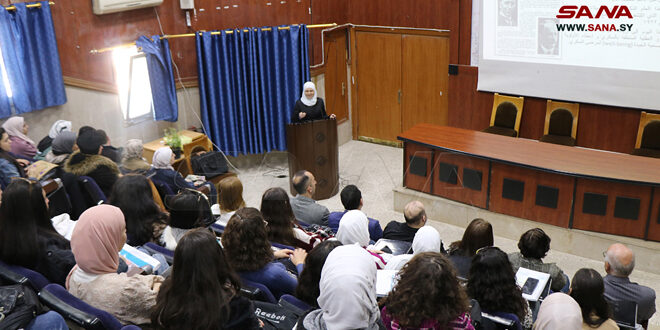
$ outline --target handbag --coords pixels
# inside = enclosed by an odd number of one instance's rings
[[[221,152],[212,151],[201,154],[192,156],[191,159],[191,164],[193,171],[195,175],[200,175],[204,176],[208,179],[225,173],[229,170],[225,158]]]
[[[42,308],[37,295],[32,289],[21,284],[14,284],[16,285],[0,286],[0,330],[13,330],[23,328],[41,312]]]

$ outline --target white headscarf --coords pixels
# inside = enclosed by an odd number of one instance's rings
[[[318,301],[321,311],[319,312],[320,318],[328,329],[365,329],[378,328],[376,323],[380,315],[376,299],[376,267],[371,255],[362,248],[356,245],[347,245],[335,248],[328,256],[322,270],[319,285],[320,295]]]
[[[392,257],[386,264],[384,269],[393,270],[397,270],[402,269],[407,262],[412,259],[414,255],[424,252],[441,252],[441,240],[440,235],[436,229],[428,225],[420,228],[415,235],[412,244],[413,254],[405,254]]]
[[[62,120],[58,120],[52,125],[48,134],[50,138],[55,139],[60,133],[64,131],[69,131],[70,133],[72,126],[72,122],[70,121]]]
[[[14,116],[8,119],[2,124],[2,128],[4,128],[8,135],[17,137],[33,145],[34,145],[34,141],[29,138],[23,133],[24,119],[23,117]]]
[[[554,329],[577,330],[582,329],[582,323],[583,321],[580,306],[571,296],[563,293],[553,293],[546,298],[541,305],[536,322],[534,323],[533,330],[550,330]]]
[[[343,244],[358,244],[362,247],[369,245],[370,240],[368,226],[368,218],[361,210],[351,210],[342,215],[336,237]]]
[[[155,151],[152,160],[152,166],[157,169],[168,169],[175,170],[171,165],[171,158],[173,153],[170,147],[161,147]]]
[[[316,104],[317,100],[317,93],[316,88],[314,83],[310,81],[309,81],[304,84],[302,94],[300,100],[304,105],[308,106],[312,106]],[[305,90],[310,88],[314,90],[314,94],[312,98],[308,99],[305,95]]]

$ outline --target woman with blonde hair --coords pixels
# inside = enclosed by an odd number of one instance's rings
[[[215,223],[226,226],[229,220],[235,211],[246,206],[245,202],[242,195],[243,191],[243,185],[236,175],[222,179],[216,186],[218,194],[218,204],[212,205],[212,210],[214,215],[219,217]]]

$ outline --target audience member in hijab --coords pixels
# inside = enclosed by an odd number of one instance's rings
[[[120,169],[123,174],[133,173],[140,174],[145,174],[152,167],[143,157],[143,144],[142,140],[138,139],[131,139],[127,141],[126,145],[123,150],[122,161],[120,165]]]
[[[302,122],[329,118],[334,119],[336,115],[332,114],[329,117],[326,113],[324,102],[322,98],[317,97],[316,88],[314,82],[309,81],[304,84],[302,94],[299,100],[296,101],[294,107],[291,121],[294,123],[298,123]]]
[[[163,147],[156,150],[154,153],[152,161],[152,169],[150,170],[148,175],[153,174],[152,180],[168,185],[173,192],[176,193],[183,189],[200,189],[201,187],[185,180],[180,173],[175,170],[172,166],[175,160],[175,155],[169,147]],[[210,200],[217,200],[217,194],[215,185],[209,182],[202,184],[208,187],[210,191],[209,196]]]
[[[383,269],[387,262],[384,257],[390,256],[385,254],[382,255],[372,251],[369,251],[370,238],[368,228],[368,219],[362,211],[358,210],[350,210],[344,214],[340,221],[336,237],[343,245],[356,244],[365,249],[370,254],[375,262],[378,269]]]
[[[174,262],[172,268],[172,275],[165,280],[158,294],[156,306],[151,315],[152,325],[157,329],[255,329],[260,328],[252,302],[240,294],[241,284],[239,277],[228,264],[222,249],[218,243],[215,236],[207,230],[198,228],[189,232],[183,236],[174,253]]]
[[[366,329],[370,330],[377,329],[385,329],[380,320],[380,313],[376,299],[376,286],[377,272],[371,256],[367,251],[356,245],[344,245],[336,248],[329,254],[322,269],[319,290],[320,294],[317,300],[320,308],[309,312],[298,319],[297,329]]]
[[[393,270],[399,270],[403,268],[405,264],[409,262],[415,255],[425,252],[433,252],[440,253],[441,251],[442,241],[438,232],[435,228],[427,225],[419,229],[415,235],[412,245],[413,254],[403,254],[395,256],[389,259],[384,269]]]
[[[71,247],[77,263],[67,278],[67,289],[73,295],[94,307],[108,312],[114,316],[123,324],[150,324],[150,313],[156,302],[156,298],[163,278],[156,275],[136,275],[128,277],[126,273],[117,274],[115,271],[119,264],[119,253],[126,241],[126,230],[124,216],[119,208],[109,205],[99,205],[88,209],[80,217],[75,227],[71,240]]]
[[[27,135],[29,126],[24,122],[24,118],[15,116],[16,117],[10,117],[2,126],[8,134],[11,141],[11,152],[17,156],[28,159],[33,159],[37,153],[37,149],[33,140],[30,139]]]
[[[72,132],[68,131],[64,131],[59,134],[54,138],[52,142],[50,151],[46,155],[45,159],[49,162],[58,165],[63,165],[64,163],[73,152],[78,150],[78,146],[76,144],[76,134]]]
[[[26,177],[24,167],[30,163],[26,159],[15,158],[11,151],[11,147],[12,143],[4,128],[0,128],[0,183],[2,187],[6,187],[11,183],[11,178],[18,177]]]
[[[2,201],[0,205],[0,259],[6,263],[20,266],[34,270],[43,275],[51,282],[63,285],[68,274],[75,263],[69,242],[54,229],[48,213],[48,203],[41,185],[37,182],[24,179],[16,179],[2,192]]]
[[[329,253],[337,247],[343,245],[338,240],[326,240],[318,245],[310,251],[305,259],[305,267],[298,277],[298,287],[297,285],[295,296],[301,300],[314,308],[319,308],[317,300],[319,296],[319,283],[321,276],[321,272]]]
[[[122,150],[121,148],[117,148],[111,145],[111,143],[110,139],[107,134],[104,130],[98,130],[99,133],[104,136],[104,137],[106,141],[103,145],[103,148],[100,154],[110,159],[116,163],[118,164],[121,162],[122,158]]]
[[[399,273],[399,280],[388,296],[381,300],[381,316],[383,323],[387,329],[445,329],[452,330],[459,329],[474,330],[469,313],[470,309],[468,298],[456,275],[455,269],[449,260],[442,254],[438,252],[424,252],[415,255]]]
[[[536,320],[533,326],[533,330],[554,330],[558,329],[567,330],[579,330],[583,329],[582,324],[583,321],[580,307],[578,303],[569,295],[562,293],[553,293],[544,299],[543,303],[542,303]]]
[[[64,171],[71,173],[77,176],[89,176],[96,182],[107,198],[109,198],[112,191],[112,188],[120,173],[118,166],[112,161],[106,157],[100,155],[105,139],[103,135],[96,130],[86,130],[79,134],[76,141],[79,151],[74,152],[64,164]]]
[[[202,193],[195,190],[183,190],[180,194],[173,196],[168,196],[165,200],[166,207],[169,212],[169,220],[168,225],[161,236],[161,242],[168,250],[175,250],[180,239],[189,231],[196,228],[210,226],[215,220],[211,212],[209,200],[207,196]]]
[[[39,152],[47,154],[48,148],[51,147],[52,143],[57,136],[63,132],[71,132],[72,128],[72,124],[70,121],[62,120],[57,120],[51,127],[47,136],[40,140],[37,146]]]

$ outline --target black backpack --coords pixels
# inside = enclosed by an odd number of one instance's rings
[[[207,180],[225,173],[229,170],[226,161],[226,160],[221,152],[214,151],[210,151],[199,155],[191,156],[191,163],[192,169],[195,175],[205,176]]]
[[[30,287],[20,284],[13,284],[15,285],[0,286],[0,330],[11,330],[23,328],[39,314],[43,311],[37,295]]]

